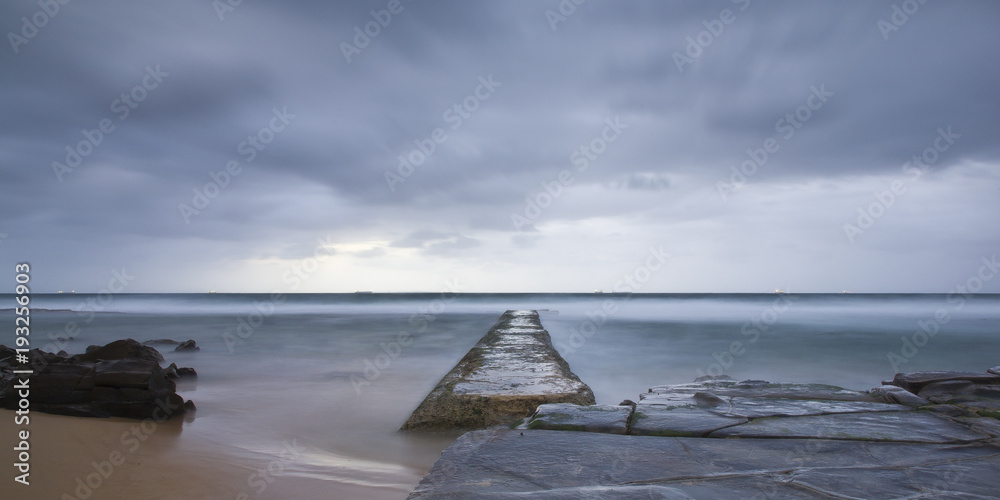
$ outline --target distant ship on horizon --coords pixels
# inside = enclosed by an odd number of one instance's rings
[[[355,292],[353,293],[360,294],[370,294],[374,293],[373,291],[369,290],[355,290]]]

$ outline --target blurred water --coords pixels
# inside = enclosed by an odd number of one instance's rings
[[[616,404],[657,384],[689,382],[700,374],[725,372],[733,377],[831,384],[865,390],[892,376],[895,370],[887,355],[895,351],[900,371],[939,369],[982,369],[1000,364],[1000,295],[980,295],[966,298],[937,295],[778,295],[458,294],[299,294],[274,301],[266,294],[129,294],[106,296],[63,294],[32,296],[32,347],[62,348],[72,354],[119,338],[196,340],[202,349],[195,353],[164,352],[167,361],[198,369],[198,382],[181,384],[178,391],[198,405],[197,419],[185,425],[179,444],[189,439],[214,441],[234,456],[276,456],[287,440],[307,443],[310,451],[288,474],[323,475],[347,466],[374,484],[397,484],[407,490],[455,436],[418,436],[395,431],[427,393],[507,309],[537,309],[557,348],[601,403]],[[902,336],[924,344],[904,353]],[[13,311],[4,309],[0,316],[13,325]],[[920,321],[936,334],[918,335]],[[12,296],[0,296],[0,304],[13,304]],[[69,330],[76,338],[57,342]],[[944,310],[947,322],[933,319]]]

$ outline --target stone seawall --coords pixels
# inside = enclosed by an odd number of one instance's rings
[[[542,327],[536,311],[506,311],[498,321],[437,385],[404,423],[400,430],[469,430],[509,424],[531,415],[539,405],[555,403],[572,403],[592,406],[595,402],[592,390],[576,376],[553,346],[548,332]]]

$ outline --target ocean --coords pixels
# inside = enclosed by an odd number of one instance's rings
[[[535,309],[573,371],[593,389],[598,403],[616,404],[660,384],[686,383],[703,374],[786,382],[821,383],[865,390],[901,371],[942,370],[984,370],[1000,363],[1000,295],[738,294],[358,294],[299,294],[275,297],[264,294],[36,294],[32,296],[32,347],[74,353],[121,338],[196,340],[201,350],[190,354],[161,349],[168,361],[197,369],[197,381],[179,383],[178,392],[198,406],[197,414],[176,437],[178,448],[190,440],[215,443],[236,461],[269,462],[292,442],[306,450],[281,468],[281,474],[346,482],[402,498],[456,436],[399,433],[397,429],[436,383],[508,309]],[[2,320],[13,325],[13,296],[5,295],[0,303]],[[0,342],[13,345],[13,329]]]

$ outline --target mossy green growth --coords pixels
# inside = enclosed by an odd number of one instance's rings
[[[572,424],[555,424],[537,419],[528,424],[528,429],[547,430],[581,431],[586,431],[585,426]]]
[[[983,417],[993,418],[1000,420],[1000,411],[988,410],[979,410],[978,414]]]

